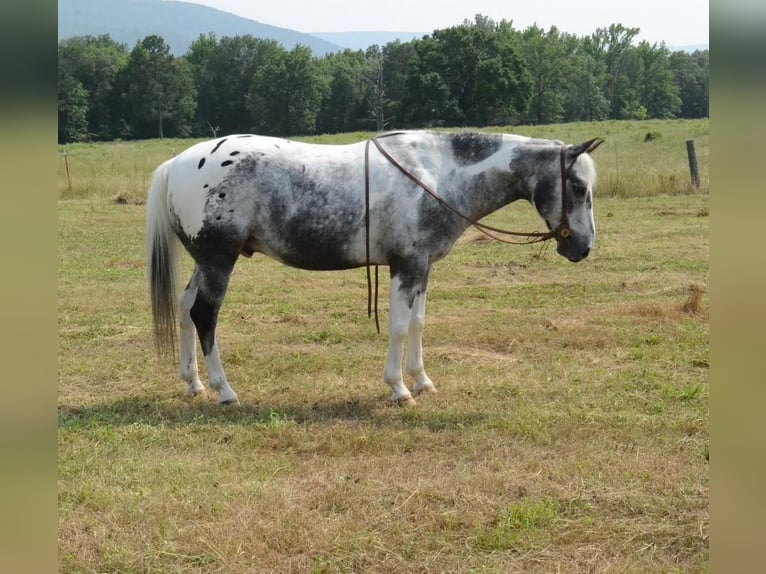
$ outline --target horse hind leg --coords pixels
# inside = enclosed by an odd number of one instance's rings
[[[199,376],[196,348],[195,326],[190,313],[198,293],[200,276],[199,272],[196,267],[183,293],[180,302],[180,379],[187,383],[186,397],[193,397],[199,395],[206,396],[207,394]]]
[[[188,314],[196,329],[204,356],[209,380],[209,386],[218,393],[218,404],[234,404],[239,402],[237,395],[228,383],[221,361],[215,337],[215,333],[219,311],[225,295],[233,266],[233,264],[223,268],[198,266],[195,273],[198,277],[195,295]]]

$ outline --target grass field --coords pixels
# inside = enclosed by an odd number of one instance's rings
[[[59,570],[66,573],[213,572],[403,573],[708,572],[709,219],[707,122],[613,122],[533,128],[523,132],[577,142],[600,134],[608,140],[595,154],[602,182],[594,202],[598,235],[594,253],[583,263],[571,264],[547,248],[493,244],[469,231],[432,273],[424,345],[426,367],[440,393],[419,398],[416,408],[388,407],[382,373],[387,340],[367,317],[364,270],[306,273],[258,256],[238,264],[220,317],[219,339],[224,365],[242,404],[222,409],[206,399],[185,400],[175,363],[155,356],[143,267],[143,194],[153,167],[191,142],[145,142],[68,146],[71,190],[62,164],[59,180]],[[532,207],[516,204],[493,215],[489,222],[515,229],[540,229]],[[684,140],[695,139],[703,183],[700,190],[689,189]],[[387,319],[387,285],[381,284],[381,320]]]

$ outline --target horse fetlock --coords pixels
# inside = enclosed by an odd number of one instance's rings
[[[402,399],[396,402],[397,405],[403,407],[412,407],[417,406],[417,401],[412,397],[408,397],[410,398]]]
[[[199,396],[207,397],[207,393],[202,383],[198,380],[194,380],[188,383],[187,388],[185,395],[185,397],[189,398]]]
[[[425,380],[419,381],[413,386],[413,391],[416,396],[425,393],[436,393],[437,391],[432,381],[427,377],[425,377]]]
[[[239,401],[237,394],[230,386],[225,378],[216,378],[210,380],[209,383],[211,388],[218,393],[217,404],[237,404]]]
[[[397,393],[394,393],[389,397],[388,402],[389,404],[398,406],[409,407],[416,406],[417,402],[413,396],[408,392],[407,395],[397,395]]]
[[[412,395],[401,379],[396,380],[384,380],[391,387],[393,392],[389,398],[389,402],[396,403],[403,401],[412,400]]]

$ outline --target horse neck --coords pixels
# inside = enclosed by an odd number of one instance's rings
[[[511,159],[513,148],[518,143],[512,142],[503,147],[492,156],[478,164],[462,167],[457,171],[458,175],[456,179],[459,183],[453,191],[459,195],[455,199],[461,206],[467,216],[475,220],[480,219],[515,201],[523,199],[531,202],[533,185],[528,175],[521,169],[515,169]]]

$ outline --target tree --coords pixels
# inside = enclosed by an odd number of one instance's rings
[[[413,42],[396,41],[387,43],[381,50],[383,84],[386,98],[387,124],[389,128],[393,125],[400,126],[405,125],[406,112],[402,102],[406,96],[406,89],[408,62],[412,59],[414,52]]]
[[[127,47],[123,44],[113,41],[109,35],[95,36],[79,36],[60,41],[58,46],[59,96],[60,101],[66,101],[70,104],[82,95],[81,89],[85,90],[86,98],[86,125],[78,137],[85,139],[110,139],[116,135],[112,106],[112,95],[115,79],[120,69],[126,65],[128,55]],[[78,94],[62,95],[61,90],[68,87],[78,91]],[[71,107],[67,113],[71,115]]]
[[[637,59],[640,64],[640,75],[635,80],[637,85],[636,89],[642,106],[646,109],[648,118],[654,118],[663,119],[676,117],[681,107],[681,102],[678,86],[674,83],[672,74],[669,64],[669,51],[664,45],[656,46],[644,41],[640,43],[635,50]]]
[[[60,69],[58,84],[58,140],[60,144],[87,140],[88,134],[88,93],[79,80],[68,74],[62,74]]]
[[[575,37],[568,38],[567,57],[570,63],[569,72],[564,82],[566,93],[564,106],[565,112],[564,121],[593,121],[606,119],[609,115],[610,104],[604,93],[603,87],[606,83],[607,71],[605,62],[591,36],[580,39]]]
[[[353,51],[348,49],[341,52],[326,55],[320,62],[320,74],[323,78],[321,83],[327,85],[327,89],[323,91],[323,97],[317,117],[316,131],[323,133],[335,133],[351,131],[367,127],[366,85],[364,81],[366,70],[366,60],[364,54],[361,50]]]
[[[638,77],[639,71],[632,42],[636,35],[640,32],[640,28],[627,28],[620,24],[612,24],[607,29],[601,28],[596,30],[592,36],[593,41],[603,55],[607,71],[605,79],[604,94],[610,104],[610,119],[633,119],[638,112],[640,104],[634,79]]]
[[[282,49],[274,54],[268,63],[258,69],[254,77],[248,96],[249,108],[256,130],[260,133],[283,136],[315,133],[317,117],[322,100],[327,88],[317,60],[312,57],[310,49],[305,46],[299,45],[289,52]]]
[[[692,55],[682,51],[673,52],[669,57],[669,66],[675,83],[678,88],[681,101],[680,116],[686,118],[696,118],[709,117],[709,50],[695,51]]]
[[[384,56],[378,45],[369,48],[366,53],[367,65],[367,70],[363,77],[368,87],[368,94],[367,99],[370,113],[375,123],[376,132],[383,132],[388,123],[387,116],[388,107],[390,102],[386,89],[384,73]]]
[[[522,52],[531,77],[533,86],[529,113],[529,121],[537,124],[562,122],[564,111],[565,84],[561,80],[569,76],[570,62],[565,53],[565,48],[556,27],[552,27],[548,33],[534,25],[522,32]]]
[[[709,51],[671,53],[663,44],[634,43],[639,30],[615,23],[582,38],[533,26],[519,33],[509,21],[498,22],[478,14],[474,20],[404,43],[397,41],[363,51],[346,50],[316,59],[303,45],[288,52],[275,41],[243,36],[217,38],[212,34],[199,36],[184,57],[174,59],[162,37],[148,35],[131,50],[107,36],[69,38],[58,43],[58,82],[59,138],[61,142],[100,139],[203,135],[252,131],[276,135],[292,135],[431,126],[478,126],[636,118],[705,117],[709,116]]]
[[[408,68],[406,105],[410,106],[410,119],[418,123],[442,123],[446,125],[480,125],[490,123],[505,123],[521,116],[527,110],[530,81],[528,71],[517,46],[517,39],[509,22],[503,21],[499,24],[478,14],[474,23],[467,21],[461,26],[436,31],[430,36],[414,42],[414,53]]]
[[[190,135],[196,103],[191,65],[183,59],[177,59],[170,54],[170,48],[160,36],[151,35],[138,42],[131,52],[126,66],[122,71],[119,78],[119,100],[123,113],[123,120],[131,136],[136,137],[154,137],[165,138],[166,132],[172,135],[182,137]]]
[[[431,36],[413,41],[414,53],[408,63],[404,97],[402,103],[405,110],[404,120],[408,125],[423,126],[442,125],[457,114],[456,103],[451,98],[451,91],[449,86],[440,71],[444,68],[436,41]]]
[[[201,133],[239,133],[251,131],[252,127],[247,96],[254,77],[258,70],[267,64],[273,56],[282,50],[277,41],[260,39],[249,35],[222,38],[219,42],[211,35],[202,36],[190,46],[187,58],[192,67],[198,102],[195,120],[196,132]]]
[[[481,56],[478,63],[474,101],[474,109],[468,114],[471,125],[494,125],[514,123],[521,118],[529,106],[531,86],[531,78],[519,46],[520,42],[518,33],[512,29],[512,23],[504,20],[497,24],[478,15],[474,29]]]

